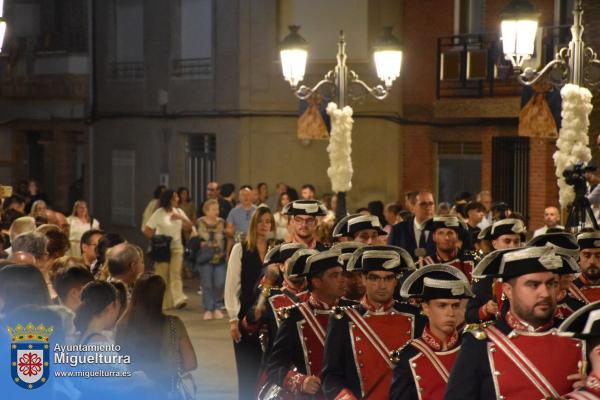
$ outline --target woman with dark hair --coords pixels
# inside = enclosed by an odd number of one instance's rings
[[[135,283],[133,290],[130,304],[125,313],[117,325],[115,343],[123,347],[123,353],[131,355],[134,370],[141,370],[154,382],[168,391],[172,390],[171,384],[177,379],[177,373],[190,371],[197,368],[196,354],[183,322],[176,316],[165,315],[162,310],[162,300],[167,286],[161,276],[148,272],[141,275]]]
[[[88,283],[84,287],[81,293],[81,304],[77,309],[74,321],[75,327],[80,335],[80,344],[101,343],[106,343],[111,344],[112,340],[103,332],[113,330],[118,317],[120,305],[117,296],[117,290],[111,283],[97,280]]]
[[[155,272],[165,280],[167,286],[163,306],[165,309],[174,308],[181,309],[187,305],[187,298],[183,292],[183,286],[181,274],[182,270],[183,254],[182,230],[189,231],[193,228],[193,224],[178,206],[179,202],[179,197],[175,191],[171,190],[165,190],[160,197],[159,207],[152,215],[146,224],[144,230],[144,234],[150,239],[156,235],[163,235],[171,238],[170,245],[170,260],[166,262],[155,262]]]
[[[249,230],[245,240],[234,245],[229,258],[225,287],[225,304],[230,320],[230,333],[234,343],[234,348],[237,370],[239,399],[255,399],[258,380],[258,373],[261,361],[261,350],[258,335],[249,335],[241,323],[243,317],[255,301],[254,291],[262,270],[263,261],[269,246],[268,237],[274,233],[275,225],[273,215],[268,207],[258,207],[254,212],[249,223]]]
[[[190,221],[196,221],[196,206],[191,197],[189,191],[187,187],[179,187],[177,191],[180,200],[179,204],[179,208],[182,209]]]
[[[119,304],[119,314],[117,320],[122,316],[127,308],[128,304],[128,292],[127,285],[123,281],[119,280],[114,280],[110,282],[115,288],[117,292],[117,297]]]
[[[159,205],[159,200],[162,193],[167,189],[165,185],[158,185],[155,189],[153,193],[153,198],[149,202],[145,208],[143,214],[141,227],[142,233],[144,230],[147,222],[154,212],[158,209]]]
[[[6,315],[18,307],[25,305],[35,305],[44,306],[50,304],[50,297],[47,285],[43,275],[38,268],[31,265],[10,265],[0,269],[0,315]]]
[[[104,271],[105,278],[108,277],[108,269],[104,266],[106,259],[106,253],[110,248],[122,243],[126,241],[124,237],[117,233],[106,233],[100,238],[96,247],[96,259],[92,265],[91,265],[90,269],[96,280],[100,277]]]

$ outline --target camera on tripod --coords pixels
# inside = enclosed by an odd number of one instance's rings
[[[587,184],[586,173],[597,171],[596,165],[585,165],[582,163],[578,163],[564,170],[563,175],[567,184],[573,186],[575,193],[575,198],[570,207],[569,213],[565,227],[566,231],[576,234],[580,232],[585,228],[591,227],[596,230],[599,228],[595,217],[591,208],[591,204],[586,196],[587,190]]]
[[[583,163],[579,163],[567,168],[563,171],[563,175],[566,183],[574,187],[576,195],[583,196],[587,193],[587,180],[585,174],[589,172],[594,172],[598,169],[594,164],[584,165]]]

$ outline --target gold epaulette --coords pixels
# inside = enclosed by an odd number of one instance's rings
[[[332,315],[333,315],[335,319],[342,319],[345,312],[345,309],[352,306],[334,306],[332,309]]]
[[[286,307],[283,307],[277,310],[277,315],[280,320],[284,320],[288,318],[289,318],[291,310],[298,307],[299,304],[294,304],[294,305]]]
[[[485,332],[485,328],[490,325],[496,321],[487,321],[489,322],[477,323],[466,324],[463,330],[463,334],[468,333],[472,334],[477,340],[483,340],[487,339],[487,333]]]

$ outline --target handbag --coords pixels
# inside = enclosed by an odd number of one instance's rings
[[[200,249],[200,244],[202,239],[198,236],[192,236],[186,244],[184,251],[183,258],[186,262],[193,265],[196,261],[197,254]]]
[[[177,371],[173,376],[171,388],[168,394],[168,400],[193,400],[197,399],[197,386],[195,380],[190,372],[184,373],[181,370],[182,361],[181,360],[181,356],[176,336],[175,328],[172,317],[168,317],[169,323],[170,339],[173,350],[177,356]]]
[[[149,255],[155,262],[169,262],[171,257],[170,246],[172,239],[170,236],[162,235],[154,235],[151,239],[151,247]]]

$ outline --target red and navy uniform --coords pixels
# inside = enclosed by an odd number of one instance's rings
[[[324,367],[322,374],[322,389],[327,399],[383,399],[388,397],[391,382],[393,365],[391,357],[393,351],[420,335],[426,323],[426,319],[420,315],[418,308],[393,301],[378,310],[365,297],[359,305],[335,311],[330,320],[325,349]]]
[[[449,375],[460,348],[460,334],[456,331],[443,342],[432,333],[427,324],[421,337],[410,341],[397,355],[397,363],[394,369],[389,398],[395,400],[443,400]]]
[[[244,320],[244,325],[249,332],[261,331],[261,342],[263,345],[265,355],[268,354],[280,325],[279,311],[284,308],[308,300],[310,293],[305,290],[299,291],[290,286],[284,281],[282,287],[271,289],[270,294],[265,303],[265,309],[260,319],[256,321],[255,314],[256,304],[248,311]]]
[[[557,306],[555,312],[554,317],[560,320],[564,320],[580,308],[586,305],[586,303],[580,299],[576,298],[572,295],[570,290],[565,290],[560,292],[557,301]]]
[[[586,378],[585,386],[578,390],[572,392],[566,395],[564,399],[575,400],[600,400],[600,376],[599,376],[593,372]]]
[[[497,278],[487,277],[472,282],[472,290],[475,295],[475,297],[468,300],[465,318],[468,323],[481,323],[495,320],[499,315],[492,315],[487,313],[486,309],[486,305],[489,300],[493,300],[499,303],[499,309],[501,314],[504,315],[510,309],[508,300],[503,300],[502,293],[502,282],[497,280]]]
[[[429,256],[434,264],[445,264],[450,265],[456,268],[465,274],[470,282],[472,279],[472,272],[475,267],[475,258],[471,255],[461,250],[457,251],[457,256],[449,260],[445,260],[441,257],[437,251]]]
[[[287,392],[293,395],[300,394],[303,382],[310,375],[319,376],[321,372],[323,359],[325,338],[329,318],[333,305],[329,305],[321,301],[311,294],[308,300],[283,310],[282,313],[287,315],[283,320],[277,334],[269,355],[266,367],[269,382],[282,387]],[[339,306],[349,306],[357,303],[340,299]]]
[[[591,303],[600,300],[600,284],[593,284],[587,280],[583,274],[573,281],[573,285],[569,289],[569,290],[573,296],[587,303]]]
[[[485,399],[533,399],[556,398],[569,393],[572,389],[572,381],[567,380],[567,376],[578,373],[580,364],[586,359],[581,340],[557,335],[552,322],[535,330],[518,319],[509,312],[495,323],[479,329],[469,330],[469,334],[464,335],[461,348],[450,375],[444,400]]]

